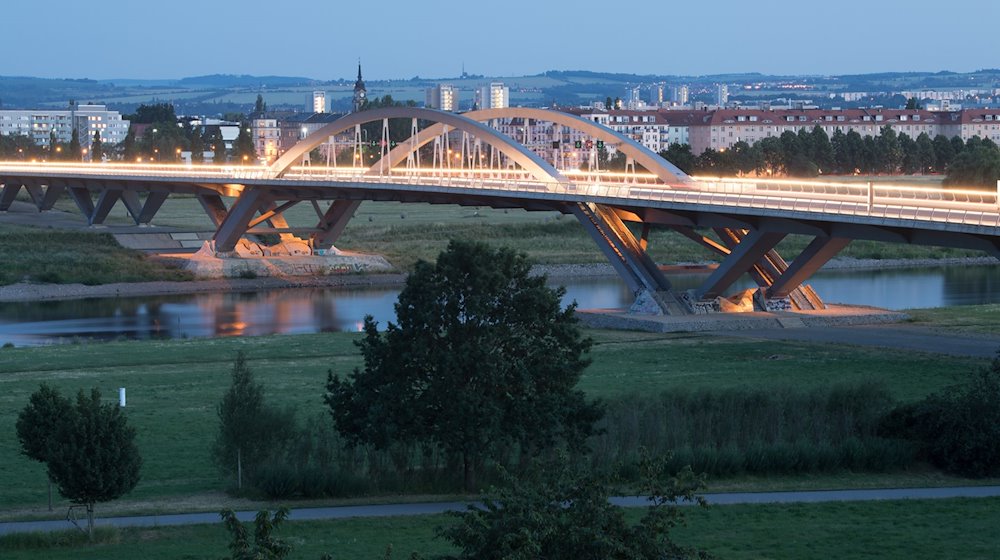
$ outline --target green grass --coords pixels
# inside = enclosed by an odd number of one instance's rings
[[[4,225],[0,226],[0,286],[25,281],[48,283],[81,283],[90,285],[120,282],[136,282],[160,280],[184,280],[192,278],[191,274],[146,258],[142,253],[122,248],[110,234],[75,231],[61,231]]]
[[[975,499],[919,500],[802,504],[735,505],[686,509],[687,525],[675,529],[671,536],[679,543],[704,549],[720,558],[733,559],[878,558],[908,560],[915,558],[995,558],[1000,542],[996,529],[1000,521],[1000,499],[994,498]],[[214,559],[226,556],[229,536],[221,524],[180,527],[123,529],[108,535],[99,544],[80,543],[78,538],[35,536],[0,536],[0,552],[5,560],[36,558],[78,560],[112,558],[177,559]],[[411,552],[419,552],[423,557],[456,552],[447,542],[434,538],[435,528],[453,521],[445,516],[376,518],[288,523],[277,532],[293,544],[292,559],[315,559],[325,552],[346,560],[381,559],[391,543],[394,558],[408,558]],[[630,509],[628,516],[634,523],[643,511]],[[51,541],[69,541],[61,546]]]
[[[322,401],[327,369],[344,374],[360,363],[353,333],[321,334],[158,341],[138,341],[0,349],[0,470],[6,480],[18,483],[0,485],[0,516],[9,518],[43,514],[47,487],[43,468],[19,454],[14,427],[16,416],[40,382],[47,382],[67,394],[97,386],[109,400],[115,399],[119,386],[128,388],[128,417],[138,430],[138,444],[144,459],[142,479],[131,495],[107,507],[125,510],[194,509],[217,503],[226,484],[209,460],[209,450],[217,429],[215,407],[229,383],[229,372],[236,351],[246,350],[257,379],[265,385],[269,402],[294,408],[300,418],[327,414]],[[594,331],[593,363],[581,380],[581,387],[593,396],[610,398],[637,393],[651,394],[667,389],[789,385],[803,389],[837,383],[873,380],[883,382],[894,397],[909,402],[955,382],[954,375],[985,364],[986,360],[966,359],[902,352],[788,342],[779,346],[700,335],[662,335],[626,332]]]
[[[982,305],[919,309],[907,310],[906,313],[910,315],[913,323],[918,325],[970,333],[983,333],[995,335],[1000,334],[1000,304],[988,304]]]

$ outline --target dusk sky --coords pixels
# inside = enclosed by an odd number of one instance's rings
[[[3,3],[5,53],[0,59],[0,75],[107,79],[120,78],[175,78],[215,73],[302,76],[324,80],[352,77],[360,56],[367,79],[458,76],[463,63],[469,73],[497,76],[534,74],[547,70],[586,70],[643,74],[680,75],[756,72],[775,74],[835,74],[892,71],[965,71],[1000,67],[1000,3],[995,0],[845,0],[817,3],[801,0],[650,2],[508,0],[504,2],[462,1],[327,1],[321,0],[243,1],[175,0],[154,3],[131,0],[97,0],[87,3],[52,0]]]

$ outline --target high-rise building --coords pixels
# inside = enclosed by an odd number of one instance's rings
[[[439,84],[426,90],[425,106],[429,108],[438,109],[444,111],[456,111],[458,108],[458,91],[454,86],[447,84]]]
[[[649,99],[649,103],[655,107],[660,106],[664,101],[664,84],[653,84],[650,89]]]
[[[359,61],[357,79],[354,87],[353,104],[353,111],[358,113],[367,99],[366,95],[367,95],[365,84],[362,78],[361,65]]]
[[[637,85],[628,89],[627,108],[634,110],[643,108],[645,105],[641,98],[641,93],[640,86]]]
[[[687,85],[679,85],[681,86],[676,86],[673,90],[672,100],[680,105],[687,105],[689,101],[689,89]]]
[[[717,87],[717,103],[720,107],[724,107],[728,102],[728,95],[729,97],[728,86],[725,84],[719,84]]]
[[[476,105],[478,109],[485,109],[504,108],[509,107],[509,88],[500,82],[493,82],[487,87],[482,87],[477,90]]]
[[[326,91],[313,91],[311,99],[311,109],[313,113],[322,113],[326,112]]]

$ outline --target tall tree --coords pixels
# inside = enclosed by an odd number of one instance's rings
[[[900,133],[898,137],[899,144],[902,155],[900,170],[903,174],[912,174],[918,172],[921,167],[921,162],[917,144],[907,133]]]
[[[676,166],[682,171],[686,173],[692,173],[695,161],[695,156],[691,153],[691,148],[689,144],[680,144],[675,142],[670,144],[666,150],[660,152],[659,155]],[[602,146],[599,150],[605,150]]]
[[[129,129],[125,137],[121,143],[121,152],[123,160],[130,162],[134,160],[138,157],[138,152],[136,142],[136,138],[135,127],[130,125]]]
[[[191,132],[190,142],[191,162],[197,164],[203,163],[204,159],[205,143],[201,131],[196,127]]]
[[[88,534],[93,538],[94,504],[116,499],[132,490],[138,482],[142,461],[135,443],[136,430],[127,424],[126,418],[117,404],[101,404],[101,393],[95,387],[88,397],[82,390],[78,393],[75,405],[67,410],[58,422],[48,452],[47,464],[50,477],[56,484],[61,494],[76,504],[85,506],[88,520]]]
[[[79,133],[78,129],[74,128],[71,135],[71,140],[68,147],[68,151],[66,156],[70,161],[78,162],[82,160],[82,149],[79,137]]]
[[[22,453],[30,459],[43,463],[47,463],[57,427],[64,417],[68,415],[72,405],[71,401],[63,396],[55,389],[43,383],[38,390],[30,396],[28,405],[19,413],[16,423],[16,430]],[[48,503],[49,510],[52,511],[51,476],[49,476]]]
[[[254,113],[257,116],[262,116],[266,112],[267,108],[266,104],[261,94],[258,94],[255,104]]]
[[[585,356],[592,342],[580,334],[573,304],[563,310],[560,299],[565,290],[547,288],[544,277],[531,275],[527,257],[506,248],[493,250],[484,244],[452,241],[434,265],[421,261],[407,280],[395,308],[399,324],[389,323],[385,332],[380,334],[372,317],[365,317],[364,338],[358,342],[365,364],[363,370],[356,369],[345,380],[330,372],[326,399],[338,430],[348,441],[386,448],[398,441],[433,445],[460,461],[465,489],[475,489],[476,471],[485,460],[497,458],[504,449],[518,449],[528,457],[560,440],[579,448],[602,413],[598,404],[587,401],[582,392],[574,388],[589,360]]]
[[[213,159],[215,164],[225,163],[227,160],[227,152],[225,142],[221,130],[219,126],[206,127],[207,143],[214,153]]]
[[[995,187],[1000,179],[1000,151],[995,146],[981,145],[972,149],[967,149],[956,157],[949,166],[945,181],[945,185]]]
[[[104,149],[100,131],[96,130],[92,139],[90,151],[90,157],[91,161],[100,162],[103,160],[104,154]]]
[[[813,161],[821,172],[828,174],[833,173],[837,166],[836,162],[836,158],[830,138],[822,127],[816,125],[811,132],[811,137],[812,155]]]
[[[939,173],[945,173],[949,165],[955,154],[953,145],[949,138],[941,134],[937,134],[933,140],[935,159],[935,171]]]
[[[903,152],[897,134],[891,126],[887,125],[881,129],[880,134],[876,140],[875,147],[875,166],[878,172],[884,172],[890,174],[894,174],[898,171],[903,159]]]
[[[256,151],[251,133],[249,122],[243,122],[240,126],[239,134],[234,144],[233,151],[233,156],[238,163],[247,164],[256,163],[257,157]]]
[[[62,149],[57,140],[56,135],[54,130],[51,130],[49,136],[48,152],[48,156],[50,160],[55,161],[61,159],[62,153]]]
[[[926,132],[922,132],[916,139],[917,158],[919,163],[920,173],[930,173],[936,166],[936,155],[934,142]]]

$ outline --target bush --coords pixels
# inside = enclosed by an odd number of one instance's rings
[[[885,435],[917,442],[924,457],[947,472],[970,477],[1000,476],[1000,355],[988,367],[973,372],[966,383],[952,388],[942,393],[933,395],[918,403],[898,407],[882,422],[882,431]]]

